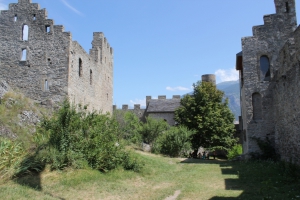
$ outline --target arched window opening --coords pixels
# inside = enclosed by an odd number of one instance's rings
[[[17,19],[17,15],[14,16],[14,20],[16,23]]]
[[[80,57],[79,60],[79,77],[82,77],[83,72],[82,65],[82,61]]]
[[[261,120],[262,118],[262,104],[261,95],[258,93],[253,93],[252,98],[253,115],[253,120]]]
[[[269,58],[266,56],[261,56],[260,59],[260,77],[261,81],[270,81],[270,65]]]
[[[92,85],[93,78],[92,75],[92,70],[90,70],[90,85]]]
[[[27,49],[22,49],[21,61],[26,61],[27,59]]]
[[[49,86],[48,81],[49,80],[45,79],[44,88],[45,91],[48,91],[49,90]]]
[[[29,29],[28,25],[23,25],[22,32],[22,40],[24,41],[28,41],[28,37]]]

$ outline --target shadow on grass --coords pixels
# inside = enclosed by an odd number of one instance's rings
[[[14,178],[14,182],[17,183],[22,186],[29,187],[44,194],[44,195],[52,197],[57,199],[64,200],[66,200],[65,199],[52,194],[48,192],[43,192],[43,190],[41,180],[41,174],[45,169],[45,163],[41,163],[40,161],[36,159],[36,154],[33,155],[25,158],[21,163],[20,169],[21,169],[20,173]]]
[[[233,199],[253,200],[270,199],[274,200],[291,199],[300,199],[300,183],[299,179],[294,178],[289,175],[284,174],[282,167],[279,163],[275,163],[271,161],[230,161],[223,159],[212,159],[208,160],[189,158],[180,162],[186,164],[212,164],[219,165],[224,181],[225,190],[241,191],[240,195],[236,197],[230,197],[216,196],[211,198],[210,200],[228,200]]]
[[[235,162],[229,161],[224,163],[220,164],[221,171],[224,176],[224,180],[225,190],[238,190],[243,192],[237,197],[226,197],[216,196],[210,199],[211,200],[241,199],[245,200],[268,199],[276,200],[277,199],[296,199],[300,197],[299,186],[300,188],[300,181],[287,181],[291,179],[287,176],[282,174],[281,166],[277,163],[265,161],[239,162]]]
[[[219,158],[213,159],[202,159],[196,158],[198,159],[194,158],[188,158],[184,160],[179,163],[192,164],[218,164],[222,165],[222,163],[223,163],[228,160],[222,159],[217,159]]]
[[[13,181],[23,186],[29,187],[37,191],[41,191],[42,189],[40,173],[45,169],[45,164],[41,163],[41,162],[36,160],[36,153],[33,155],[31,155],[24,158],[20,165],[20,172],[17,174],[15,179]]]

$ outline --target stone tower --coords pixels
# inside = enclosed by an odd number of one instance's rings
[[[213,74],[204,74],[204,76],[203,74],[201,78],[203,79],[200,79],[204,82],[210,82],[214,84],[215,86],[216,84],[216,76]]]
[[[272,83],[272,79],[281,66],[275,64],[280,50],[287,41],[293,39],[291,37],[297,26],[295,7],[295,0],[275,0],[276,14],[266,15],[263,17],[264,23],[263,25],[255,26],[253,28],[253,36],[242,38],[242,52],[237,54],[236,67],[240,74],[241,100],[241,122],[243,133],[243,147],[244,153],[250,153],[258,150],[258,147],[252,137],[257,137],[263,139],[267,137],[274,142],[275,138],[274,118],[272,97],[272,93],[269,89]]]

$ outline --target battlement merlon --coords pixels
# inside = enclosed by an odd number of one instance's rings
[[[140,110],[141,106],[140,104],[134,104],[134,110]]]
[[[274,0],[276,10],[276,14],[283,14],[296,15],[296,11],[295,10],[296,6],[295,4],[295,0]]]
[[[104,32],[94,32],[93,35],[92,47],[93,49],[99,47],[104,50],[106,48],[108,49],[111,54],[113,54],[112,46],[111,48],[106,38],[103,33]]]
[[[25,3],[32,3],[32,0],[18,0],[18,3],[22,3],[20,4]]]
[[[253,26],[252,30],[253,34],[254,37],[258,37],[262,36],[265,37],[266,31],[269,33],[275,33],[280,32],[284,35],[288,35],[294,31],[295,31],[297,27],[297,23],[295,5],[295,0],[274,0],[275,5],[276,9],[276,14],[274,14],[264,15],[263,20],[264,20],[264,24],[263,25]]]
[[[48,13],[46,9],[45,8],[41,9],[39,4],[37,3],[32,3],[28,4],[22,3],[10,3],[9,6],[8,10],[13,12],[17,15],[18,14],[18,10],[24,10],[23,6],[29,12],[37,11],[33,14],[35,14],[39,15],[41,18],[48,19]]]

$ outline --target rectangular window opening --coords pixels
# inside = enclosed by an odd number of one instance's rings
[[[22,49],[22,52],[21,61],[26,61],[27,57],[27,49]]]
[[[289,13],[290,11],[289,7],[289,3],[287,2],[285,3],[286,7],[286,13]]]
[[[17,15],[14,16],[14,20],[16,23],[17,19]]]
[[[92,85],[93,78],[92,77],[92,70],[90,70],[90,85]]]
[[[36,18],[36,14],[33,14],[33,19],[35,22]]]
[[[48,91],[49,90],[49,86],[48,81],[49,80],[45,79],[44,88],[45,91]]]
[[[46,29],[46,33],[50,33],[51,29],[49,25],[48,25],[44,28]]]
[[[28,41],[29,28],[28,25],[23,25],[22,36],[23,41]]]

